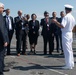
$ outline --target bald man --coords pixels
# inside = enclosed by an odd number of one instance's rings
[[[16,43],[17,47],[16,45],[17,53],[17,55],[20,56],[21,50],[21,44],[22,46],[22,54],[25,55],[26,53],[25,54],[26,50],[26,32],[25,28],[26,22],[23,16],[22,15],[22,10],[19,10],[18,12],[18,16],[14,18],[15,22],[16,35],[17,42]]]

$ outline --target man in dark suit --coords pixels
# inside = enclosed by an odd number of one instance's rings
[[[55,23],[52,23],[50,24],[54,26],[54,36],[56,40],[56,49],[59,54],[59,38],[58,37],[59,33],[58,26],[57,27]],[[53,12],[52,15],[51,19],[56,19],[58,22],[58,17],[56,17],[56,12]]]
[[[8,33],[9,41],[9,43],[7,47],[7,55],[10,55],[10,46],[13,35],[14,31],[14,24],[13,19],[10,15],[10,9],[6,9],[5,13],[6,11],[6,15],[4,17],[5,21],[5,25],[7,29]]]
[[[4,4],[2,3],[0,3],[0,75],[5,75],[3,74],[4,64],[4,60],[5,48],[7,46],[8,42],[8,36],[7,31],[5,25],[4,19],[2,15],[4,8]]]
[[[59,32],[59,36],[58,34],[59,38],[60,44],[62,52],[61,51],[61,56],[63,54],[63,50],[62,43],[62,32],[60,27],[58,28]],[[64,11],[62,11],[61,10],[60,15],[61,16],[58,21],[61,23],[64,16],[65,16]]]
[[[51,25],[51,20],[49,16],[49,14],[46,10],[44,13],[45,18],[41,19],[42,32],[41,35],[42,33],[44,44],[44,54],[47,54],[47,44],[49,41],[49,54],[52,54],[52,52],[54,48],[53,43],[54,43],[53,38],[54,40],[53,36],[54,38],[54,27],[55,26]]]
[[[17,42],[16,43],[17,47],[16,45],[17,49],[17,55],[20,56],[21,50],[21,44],[22,46],[22,54],[25,55],[26,55],[26,28],[25,27],[27,23],[28,22],[24,20],[26,19],[22,16],[22,11],[20,9],[18,12],[18,16],[14,18],[15,23],[16,35]]]

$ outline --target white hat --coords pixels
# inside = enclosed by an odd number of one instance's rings
[[[0,7],[4,7],[4,4],[0,2]]]
[[[68,4],[64,5],[65,7],[66,8],[72,8],[70,9],[74,8],[74,7]]]

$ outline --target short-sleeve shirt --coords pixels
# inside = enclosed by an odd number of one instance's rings
[[[71,13],[68,13],[63,19],[61,25],[65,28],[60,29],[62,30],[62,33],[68,32],[72,32],[73,28],[75,25],[75,20],[73,16],[72,17]]]

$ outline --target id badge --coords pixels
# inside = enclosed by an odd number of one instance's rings
[[[34,29],[34,26],[32,26],[32,29]]]
[[[23,21],[21,24],[23,25]]]
[[[49,24],[47,24],[47,27],[49,27]]]

